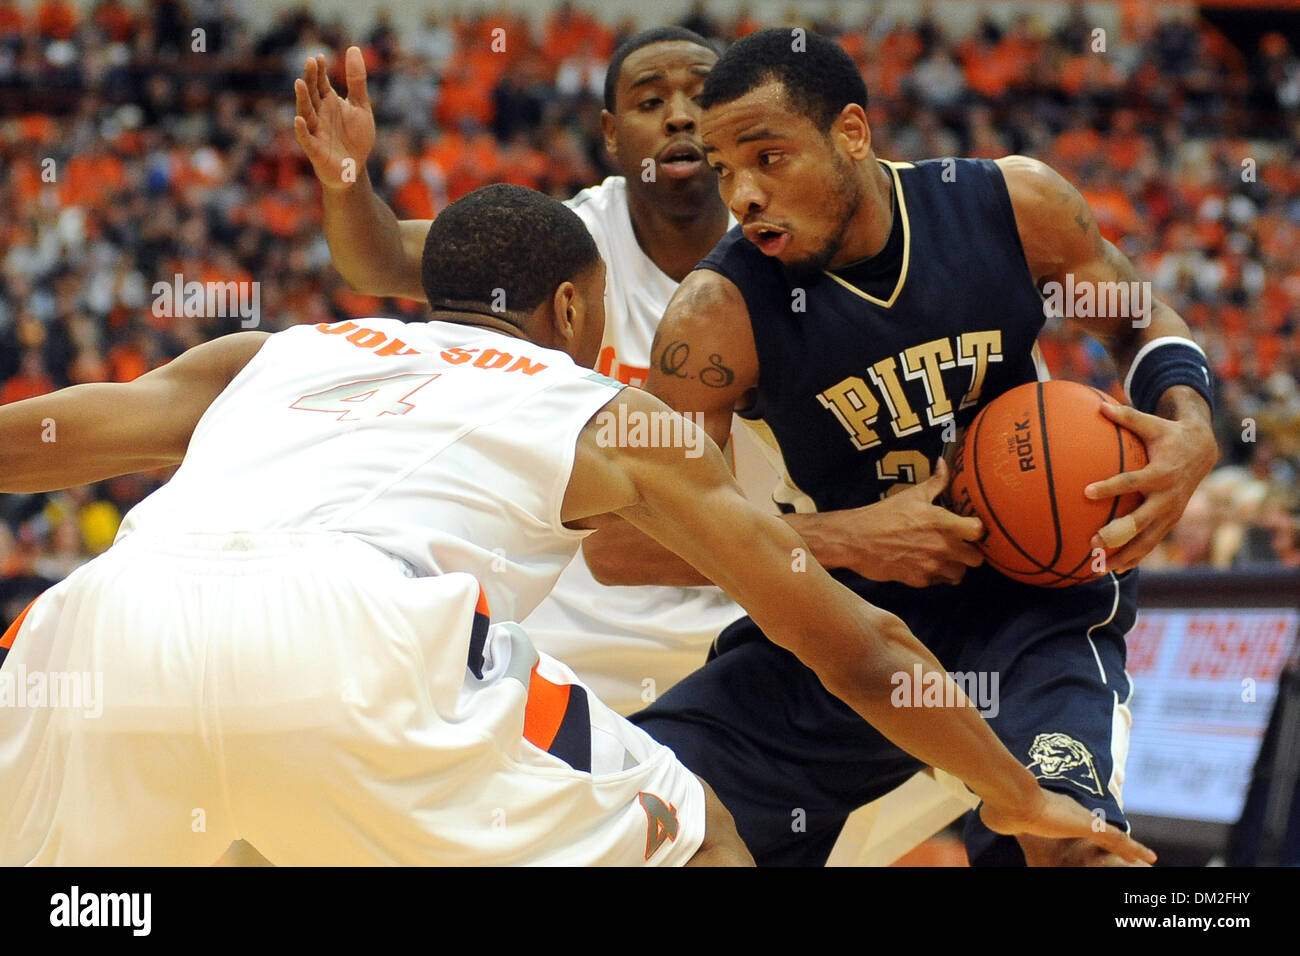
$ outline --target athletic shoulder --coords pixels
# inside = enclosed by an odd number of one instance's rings
[[[1032,272],[1036,279],[1063,263],[1088,261],[1106,254],[1105,243],[1085,198],[1073,184],[1049,165],[1027,156],[1012,155],[995,161],[1005,180],[1007,193],[1019,236]]]
[[[990,161],[1001,173],[1009,188],[1042,192],[1073,188],[1065,178],[1048,164],[1032,157],[1021,155],[1010,155]]]

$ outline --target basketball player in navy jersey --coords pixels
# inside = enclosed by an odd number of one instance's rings
[[[991,399],[1038,374],[1031,350],[1044,320],[1045,283],[1137,282],[1134,267],[1101,233],[1084,199],[1059,173],[1028,157],[891,163],[876,158],[865,113],[866,90],[854,62],[834,42],[809,34],[803,46],[787,30],[768,30],[740,40],[713,66],[702,92],[702,138],[724,200],[739,223],[682,284],[658,330],[647,388],[679,411],[702,412],[713,440],[725,443],[734,410],[771,428],[793,482],[815,503],[816,513],[787,516],[821,562],[861,596],[902,616],[949,670],[997,675],[1000,699],[985,712],[995,731],[1044,786],[1068,795],[1113,824],[1127,828],[1121,805],[1129,723],[1124,636],[1135,619],[1137,564],[1178,520],[1194,488],[1215,463],[1208,366],[1181,317],[1157,301],[1147,313],[1078,319],[1111,353],[1134,407],[1108,407],[1106,414],[1145,439],[1150,464],[1090,486],[1094,499],[1139,491],[1146,500],[1133,514],[1103,527],[1093,545],[1105,551],[1109,573],[1097,581],[1060,590],[1021,586],[984,567],[972,545],[979,527],[949,527],[950,548],[920,570],[953,583],[911,588],[880,563],[893,541],[875,530],[893,491],[944,481],[943,446]],[[825,691],[814,675],[746,619],[721,634],[710,661],[634,718],[717,790],[759,864],[822,864],[849,812],[901,783],[920,766]],[[997,837],[972,815],[965,832],[973,864],[1113,864],[1121,859],[1080,841]],[[937,532],[918,524],[917,538]]]

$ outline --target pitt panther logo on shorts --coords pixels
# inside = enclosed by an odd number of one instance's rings
[[[1101,796],[1103,792],[1092,755],[1083,744],[1066,734],[1057,732],[1037,734],[1029,750],[1030,762],[1027,767],[1040,779],[1067,781],[1094,795]]]

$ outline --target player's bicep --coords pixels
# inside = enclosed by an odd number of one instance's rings
[[[1046,164],[1024,157],[1013,156],[997,161],[1003,171],[1030,272],[1048,302],[1070,289],[1091,291],[1093,305],[1088,310],[1064,309],[1066,316],[1105,345],[1121,367],[1127,364],[1142,337],[1142,330],[1153,326],[1163,334],[1178,334],[1184,324],[1170,308],[1155,299],[1130,260],[1103,236],[1086,199],[1070,182]]]
[[[193,430],[207,408],[262,347],[270,333],[243,332],[217,338],[190,349],[169,363],[142,376],[127,385],[122,394],[122,414],[118,415],[118,439],[125,444],[161,455],[183,457]]]
[[[689,274],[676,291],[656,332],[645,389],[677,411],[686,414],[702,414],[706,432],[721,447],[729,436],[733,409],[746,405],[758,379],[758,359],[749,317],[742,295],[731,281],[712,271],[698,270]]]

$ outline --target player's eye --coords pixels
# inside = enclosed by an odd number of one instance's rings
[[[725,168],[720,165],[714,164],[711,167],[717,176],[721,179],[726,173]]]
[[[770,166],[777,162],[782,155],[776,151],[766,151],[759,154],[758,161],[760,166]]]
[[[653,97],[642,101],[638,104],[640,109],[643,111],[648,111],[658,107],[663,101],[657,97]]]

